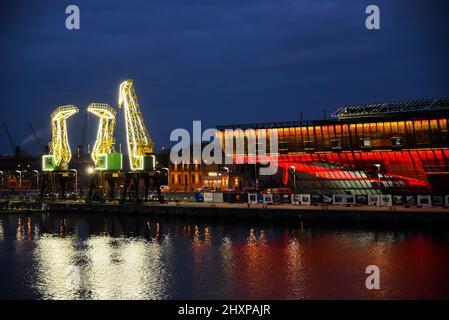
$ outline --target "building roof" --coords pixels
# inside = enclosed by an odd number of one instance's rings
[[[437,111],[438,110],[449,110],[449,98],[445,97],[446,98],[433,99],[435,98],[401,101],[397,102],[383,103],[367,104],[347,106],[343,106],[336,110],[331,116],[338,119],[355,118],[381,116],[407,112]]]
[[[348,123],[386,120],[399,119],[419,119],[437,117],[443,114],[446,116],[449,114],[449,97],[434,99],[436,98],[409,100],[396,102],[368,104],[347,106],[343,106],[337,109],[331,116],[334,119],[298,121],[292,121],[261,123],[243,124],[223,125],[217,126],[218,130],[222,131],[226,129],[263,129],[308,126],[315,125],[324,125],[340,123]]]

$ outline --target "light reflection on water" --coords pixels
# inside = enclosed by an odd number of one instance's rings
[[[43,299],[80,299],[84,298],[95,299],[165,299],[166,282],[160,279],[167,279],[165,264],[161,261],[162,251],[169,252],[170,244],[167,238],[160,243],[138,238],[112,238],[106,235],[90,236],[84,243],[76,243],[75,236],[61,237],[49,235],[43,235],[36,242],[34,253],[36,264],[36,290],[42,294]],[[79,277],[79,283],[73,283],[72,277]],[[80,275],[73,275],[72,272],[78,272]]]
[[[0,215],[0,298],[79,299],[174,299],[186,298],[227,299],[287,299],[350,298],[373,299],[424,298],[449,298],[449,237],[447,232],[425,232],[358,228],[346,229],[315,226],[299,226],[284,224],[264,224],[186,220],[161,220],[143,216],[98,214],[86,215],[43,214],[44,215]],[[365,289],[365,267],[371,264],[379,266],[381,273],[381,290],[371,291]]]

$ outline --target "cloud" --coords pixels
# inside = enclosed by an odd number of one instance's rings
[[[42,145],[46,145],[42,142],[48,140],[50,135],[50,129],[48,128],[41,128],[36,131],[36,135]],[[23,146],[25,146],[31,143],[36,143],[36,141],[34,136],[31,132],[25,139],[24,138],[21,144]]]

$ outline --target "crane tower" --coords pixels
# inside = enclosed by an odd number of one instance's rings
[[[144,169],[144,157],[149,154],[153,153],[154,149],[154,145],[145,126],[133,84],[133,80],[129,79],[120,84],[119,93],[119,108],[123,107],[125,115],[126,133],[130,167],[131,171],[140,171]]]
[[[67,131],[67,119],[80,111],[75,105],[66,105],[64,106],[59,106],[52,112],[51,117],[52,139],[50,149],[50,155],[43,155],[43,171],[51,171],[55,169],[62,170],[68,170],[68,164],[71,158],[71,153]]]
[[[114,132],[116,120],[116,111],[109,104],[91,103],[88,107],[88,112],[92,113],[100,118],[96,139],[91,155],[97,170],[121,170],[122,155],[120,153],[116,153],[114,146],[115,145]]]

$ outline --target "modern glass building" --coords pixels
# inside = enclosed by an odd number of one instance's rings
[[[268,129],[276,130],[278,137],[278,154],[279,169],[276,175],[246,177],[247,181],[253,179],[258,189],[280,187],[290,187],[300,193],[323,194],[372,194],[381,193],[396,194],[449,193],[449,134],[448,130],[449,98],[425,99],[390,103],[344,106],[332,114],[333,120],[306,121],[218,126],[223,144],[225,129],[254,129],[258,138],[268,134]],[[249,152],[246,145],[245,152]]]

